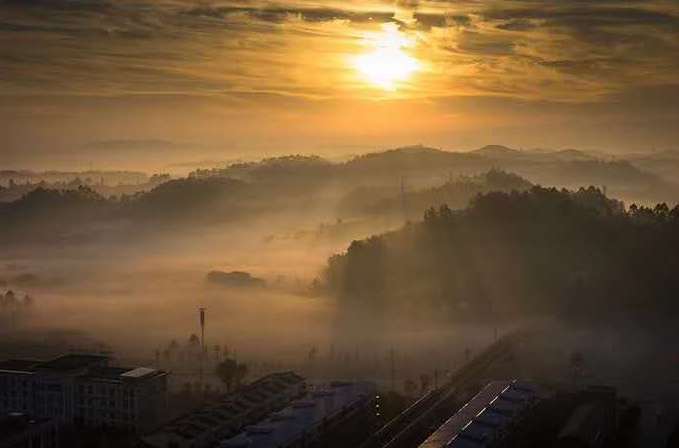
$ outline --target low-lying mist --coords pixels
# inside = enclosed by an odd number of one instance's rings
[[[491,333],[477,341],[474,336],[424,318],[414,320],[408,316],[386,318],[363,310],[342,306],[333,298],[314,290],[313,282],[324,268],[330,255],[344,250],[349,239],[369,235],[368,229],[350,227],[348,237],[326,229],[295,227],[287,220],[254,222],[246,228],[231,226],[204,228],[197,232],[165,233],[142,243],[138,240],[81,244],[77,245],[15,248],[0,261],[0,277],[18,293],[28,293],[35,299],[31,309],[20,314],[12,325],[12,334],[39,344],[53,345],[52,351],[110,349],[119,358],[152,362],[155,350],[162,350],[171,340],[186,341],[191,334],[199,334],[198,307],[207,308],[206,342],[209,346],[220,344],[245,361],[276,362],[284,366],[303,368],[310,349],[329,356],[334,350],[337,357],[383,358],[395,346],[399,356],[416,355],[425,346],[441,353],[449,349],[450,339],[441,335],[457,334],[456,338],[475,347],[488,343]],[[264,280],[267,286],[258,288],[222,286],[208,281],[206,275],[215,270],[225,272],[242,271]],[[6,341],[1,350],[9,356],[27,356],[34,345],[18,344],[14,347]],[[454,358],[463,355],[460,347],[454,351]]]
[[[337,169],[317,160],[293,159],[293,166],[249,165],[228,168],[226,175],[243,174],[237,182],[221,173],[200,173],[195,178],[164,182],[151,191],[128,198],[106,199],[83,187],[72,194],[42,193],[0,206],[0,216],[11,216],[13,236],[0,252],[0,292],[11,289],[20,297],[31,295],[31,305],[3,312],[0,357],[47,357],[66,351],[111,351],[119,361],[174,369],[192,334],[200,335],[198,307],[206,307],[206,347],[250,364],[252,376],[274,369],[294,369],[312,378],[365,378],[385,384],[448,373],[500,336],[518,329],[538,329],[543,334],[527,352],[523,375],[568,381],[568,359],[578,350],[592,363],[592,380],[611,381],[633,377],[650,357],[658,357],[657,343],[668,333],[630,324],[631,319],[613,319],[615,301],[598,300],[617,290],[627,306],[641,305],[630,288],[611,282],[622,268],[633,271],[644,251],[632,244],[618,244],[614,230],[644,229],[650,219],[670,235],[673,212],[666,206],[653,209],[637,208],[628,215],[623,203],[608,200],[600,188],[572,192],[535,188],[530,179],[494,169],[469,176],[442,178],[440,174],[405,181],[381,164],[373,180],[374,159],[368,157],[348,163],[352,170],[348,181],[323,177]],[[429,165],[449,155],[419,149],[387,158],[433,157]],[[593,214],[570,204],[571,196],[597,211]],[[303,182],[296,177],[299,162],[311,170]],[[626,263],[614,260],[618,249],[630,249]],[[447,204],[453,209],[429,210],[423,222],[425,210]],[[669,304],[664,301],[649,302],[649,309]],[[666,297],[657,288],[649,291],[655,298]],[[624,346],[637,347],[634,352],[623,353]],[[569,239],[554,237],[556,228]],[[587,320],[588,309],[600,313]],[[577,302],[588,294],[597,299]],[[654,270],[644,270],[652,281]],[[610,238],[598,238],[587,229]],[[230,285],[231,278],[246,279]]]

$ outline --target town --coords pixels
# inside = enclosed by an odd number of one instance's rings
[[[379,385],[372,381],[350,380],[319,381],[290,371],[271,372],[246,381],[245,367],[230,359],[210,364],[206,347],[201,341],[195,360],[201,367],[192,392],[173,390],[172,371],[146,367],[124,367],[112,365],[110,356],[98,354],[68,354],[46,361],[16,359],[0,362],[1,448],[52,448],[78,446],[123,446],[153,448],[283,448],[316,447],[406,448],[549,446],[562,447],[638,447],[641,427],[648,418],[659,420],[652,425],[675,447],[676,435],[659,414],[643,417],[641,404],[618,395],[614,387],[587,383],[583,373],[585,361],[576,354],[570,362],[570,370],[560,382],[529,375],[527,379],[516,375],[527,372],[525,359],[533,334],[515,331],[500,338],[456,369],[415,390]],[[210,386],[205,379],[222,374],[223,388]],[[179,407],[177,398],[192,402]],[[217,369],[208,373],[208,366]]]

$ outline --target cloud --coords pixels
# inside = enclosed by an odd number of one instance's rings
[[[370,22],[386,23],[395,21],[394,11],[357,11],[346,9],[310,7],[278,7],[268,6],[259,8],[240,6],[221,6],[215,7],[203,5],[191,8],[185,12],[189,15],[224,19],[236,15],[246,15],[252,18],[273,23],[281,23],[290,19],[298,19],[309,22],[321,22],[341,20],[359,23]]]
[[[10,7],[21,8],[37,8],[54,10],[89,11],[99,11],[110,10],[114,4],[108,0],[1,0],[0,4]]]
[[[457,94],[492,95],[500,93],[528,99],[587,101],[615,92],[657,84],[670,84],[679,68],[679,4],[662,1],[575,0],[570,2],[551,0],[424,0],[316,1],[306,0],[252,1],[207,0],[0,0],[0,58],[3,62],[0,85],[4,92],[16,94],[144,95],[176,94],[201,96],[254,94],[258,93],[311,98],[363,95],[345,60],[352,54],[362,51],[361,36],[385,23],[395,23],[420,44],[410,50],[426,64],[426,81],[412,87],[412,94],[421,97]]]
[[[504,30],[513,31],[526,31],[531,30],[539,26],[536,23],[530,20],[524,19],[514,19],[497,25],[497,28]]]
[[[459,51],[476,55],[509,55],[514,53],[514,41],[504,36],[497,36],[474,31],[465,30],[458,36],[456,49]]]
[[[648,8],[609,6],[555,6],[541,6],[543,7],[490,8],[483,13],[483,17],[490,20],[529,19],[541,19],[550,24],[575,26],[586,25],[611,25],[621,26],[633,24],[650,25],[672,25],[677,23],[678,18],[672,13]]]
[[[469,16],[460,14],[453,15],[449,15],[442,13],[420,13],[416,12],[413,16],[417,23],[420,29],[428,30],[434,27],[442,28],[449,27],[465,27],[471,25],[471,20]]]

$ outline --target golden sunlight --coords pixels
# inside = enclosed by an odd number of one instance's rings
[[[386,24],[382,32],[366,35],[365,44],[373,50],[355,58],[353,62],[356,69],[370,83],[385,90],[393,91],[397,89],[398,84],[408,80],[414,73],[420,69],[420,62],[408,54],[403,50],[414,46],[414,41],[406,36],[393,24]]]

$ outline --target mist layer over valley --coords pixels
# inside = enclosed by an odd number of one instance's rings
[[[187,177],[156,176],[129,190],[121,183],[116,194],[106,190],[106,182],[43,183],[0,205],[0,288],[33,297],[31,307],[3,311],[3,353],[9,356],[77,350],[111,350],[119,357],[149,364],[161,362],[176,341],[182,347],[198,329],[197,308],[207,307],[207,343],[265,371],[277,367],[294,368],[314,377],[365,377],[389,382],[389,364],[399,360],[399,381],[416,377],[424,370],[450,371],[497,336],[518,328],[537,327],[563,334],[573,331],[594,331],[593,321],[611,318],[600,340],[663,336],[677,310],[671,299],[676,290],[671,272],[676,265],[677,213],[672,204],[648,208],[627,205],[614,197],[649,205],[675,197],[676,187],[666,174],[645,171],[628,162],[602,160],[579,153],[518,152],[494,145],[466,155],[416,147],[360,156],[340,164],[309,156],[292,156],[193,172]],[[579,348],[577,339],[562,347],[562,354]],[[655,255],[667,262],[658,266],[646,262]],[[652,332],[645,331],[650,322],[662,323]],[[633,321],[643,314],[643,324]]]

